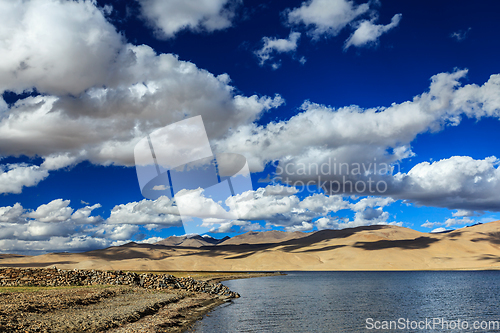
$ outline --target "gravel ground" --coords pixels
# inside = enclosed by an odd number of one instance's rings
[[[161,291],[154,291],[141,288],[121,287],[77,287],[68,289],[45,290],[32,292],[24,292],[0,293],[0,332],[147,332],[182,332],[204,313],[221,302],[218,298],[207,294],[171,290]]]
[[[201,319],[203,315],[215,307],[230,300],[230,296],[188,291],[184,289],[173,289],[169,287],[159,290],[128,286],[86,286],[57,289],[40,287],[35,291],[15,291],[3,292],[0,288],[0,333],[21,332],[62,332],[66,333],[77,332],[107,332],[111,333],[138,332],[173,332],[178,333],[186,331],[197,320]],[[275,275],[280,273],[251,273],[245,274],[206,275],[201,279],[211,283],[219,282],[223,280]]]
[[[111,333],[138,333],[179,332],[183,332],[198,320],[202,319],[203,315],[224,301],[215,299],[205,294],[197,294],[190,297],[186,297],[176,302],[162,308],[156,313],[150,316],[144,317],[135,322],[127,324],[109,331]]]

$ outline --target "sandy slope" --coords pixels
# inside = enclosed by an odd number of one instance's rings
[[[222,245],[247,244],[251,244],[274,243],[281,242],[293,239],[301,238],[310,235],[302,232],[286,232],[274,230],[275,231],[259,232],[248,232],[244,234],[233,237],[219,244]]]
[[[56,265],[60,268],[143,270],[197,270],[218,271],[335,270],[423,270],[446,269],[500,269],[500,220],[441,234],[422,233],[411,229],[394,226],[374,226],[340,230],[325,230],[313,233],[300,233],[280,235],[276,232],[241,235],[239,243],[235,244],[235,238],[215,246],[189,247],[179,247],[130,243],[123,246],[77,254],[50,254],[33,257],[3,257],[0,261],[0,266],[38,267]]]

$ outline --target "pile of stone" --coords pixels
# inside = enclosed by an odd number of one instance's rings
[[[77,286],[100,285],[125,285],[138,286],[149,289],[179,289],[194,292],[202,292],[227,298],[237,298],[241,296],[237,293],[233,292],[228,288],[220,283],[211,284],[204,281],[198,281],[190,277],[184,277],[178,278],[171,275],[147,273],[139,274],[134,272],[114,271],[84,270],[64,270],[54,267],[52,268],[0,268],[0,286]]]

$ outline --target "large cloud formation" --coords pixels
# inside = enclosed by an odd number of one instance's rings
[[[457,126],[464,116],[477,119],[484,117],[500,118],[500,75],[492,75],[488,81],[481,86],[473,84],[462,86],[459,81],[467,74],[466,69],[453,72],[438,74],[432,77],[429,91],[417,96],[411,101],[384,107],[365,109],[354,106],[335,109],[310,102],[304,102],[302,112],[288,120],[270,123],[264,126],[254,124],[244,125],[216,143],[219,151],[238,151],[246,155],[253,170],[263,170],[268,163],[273,162],[277,167],[277,180],[293,185],[315,184],[321,186],[329,194],[350,193],[360,195],[380,195],[410,200],[418,204],[459,209],[500,211],[500,183],[498,161],[495,157],[478,160],[457,156],[430,164],[425,162],[415,166],[407,173],[400,173],[396,164],[414,155],[410,145],[418,134],[439,131],[448,126]],[[368,181],[373,181],[372,191],[368,185]],[[355,189],[357,181],[363,182]],[[379,189],[374,187],[380,182]]]
[[[30,0],[30,1],[1,2],[0,48],[3,58],[0,67],[0,92],[11,91],[17,92],[34,91],[44,94],[21,99],[9,107],[1,100],[0,111],[0,156],[41,156],[45,161],[38,170],[36,166],[3,166],[0,183],[3,193],[19,193],[21,186],[32,186],[47,176],[47,172],[86,160],[99,164],[133,165],[133,147],[143,137],[155,129],[191,116],[202,115],[209,138],[222,137],[229,129],[253,122],[264,111],[278,106],[283,102],[278,95],[273,98],[236,95],[227,74],[215,76],[192,63],[180,60],[174,54],[157,54],[150,46],[129,44],[106,19],[104,10],[96,7],[93,1]]]
[[[93,86],[107,84],[110,70],[123,46],[123,37],[118,33],[113,25],[106,20],[102,11],[91,1],[29,0],[31,1],[1,1],[0,6],[0,50],[2,57],[0,64],[0,91],[8,90],[19,92],[35,88],[41,93],[56,94],[69,94],[76,95]]]
[[[98,215],[92,217],[92,212],[102,206],[100,204],[88,205],[76,210],[70,206],[70,200],[57,199],[33,209],[25,209],[19,202],[11,206],[0,207],[0,247],[3,251],[30,254],[37,254],[55,251],[81,251],[121,244],[131,241],[132,237],[139,232],[139,225],[143,222],[148,229],[159,229],[170,226],[179,226],[180,221],[179,217],[165,212],[170,205],[167,198],[162,198],[154,202],[145,200],[141,202],[134,202],[114,207],[109,218],[105,219]],[[133,223],[127,218],[134,218]],[[148,242],[152,240],[142,240]]]
[[[0,246],[3,251],[33,254],[63,250],[68,251],[81,251],[129,242],[140,233],[139,224],[150,230],[182,225],[181,219],[176,210],[172,205],[172,201],[166,197],[161,197],[156,200],[144,200],[115,206],[111,211],[110,217],[105,219],[100,216],[93,216],[92,212],[102,206],[100,204],[88,205],[76,210],[70,206],[70,200],[57,199],[33,209],[25,209],[19,202],[11,206],[0,207]],[[316,226],[320,229],[325,226],[325,219],[336,228],[341,228],[374,224],[387,224],[388,214],[382,208],[394,202],[389,199],[365,198],[355,203],[351,203],[341,196],[326,196],[320,193],[300,200],[297,196],[297,189],[271,185],[254,191],[249,191],[237,196],[229,198],[226,203],[230,208],[231,213],[238,213],[238,209],[245,213],[240,214],[241,219],[214,225],[209,217],[203,220],[204,226],[210,227],[212,232],[227,232],[236,227],[240,230],[261,229],[260,225],[254,225],[253,220],[265,220],[269,226],[280,226],[287,230],[309,230]],[[352,221],[335,217],[334,212],[353,209],[357,214]],[[208,217],[213,205],[223,209],[218,203],[212,201],[212,206],[204,205],[195,213],[203,215],[203,209]],[[142,240],[142,242],[151,242],[161,240],[157,238]],[[250,211],[237,203],[250,206]]]
[[[296,192],[286,193],[278,186],[252,191],[230,199],[238,201],[232,209],[249,205],[240,219],[221,226],[213,225],[215,231],[230,230],[234,227],[255,228],[251,221],[260,219],[289,230],[297,230],[388,223],[390,216],[382,208],[400,199],[423,205],[430,205],[465,211],[500,211],[500,177],[497,157],[475,160],[466,156],[451,156],[440,161],[416,164],[407,174],[391,168],[414,154],[411,144],[417,135],[458,125],[463,117],[478,119],[485,117],[500,118],[500,75],[493,75],[482,85],[461,83],[467,69],[432,76],[429,90],[403,103],[364,109],[357,106],[334,108],[309,101],[303,103],[301,112],[289,119],[259,126],[255,123],[265,111],[278,107],[284,102],[280,96],[245,96],[238,93],[227,74],[216,76],[173,54],[157,54],[150,46],[130,44],[106,18],[107,9],[98,8],[94,1],[20,0],[0,3],[0,51],[3,57],[0,66],[0,92],[33,92],[10,105],[0,98],[0,157],[25,155],[44,159],[40,166],[16,163],[0,165],[0,193],[20,193],[25,186],[35,186],[53,171],[86,160],[103,165],[133,165],[133,148],[138,141],[154,130],[188,117],[202,115],[213,149],[218,152],[233,152],[245,155],[253,171],[261,171],[271,163],[275,164],[283,181],[291,184],[327,181],[322,187],[328,194],[317,194],[301,200]],[[58,199],[30,211],[19,204],[0,208],[0,247],[9,251],[79,249],[115,244],[129,240],[142,226],[154,228],[179,225],[179,218],[164,199],[117,204],[106,219],[90,214],[97,206],[87,206],[75,211],[67,200]],[[340,0],[332,1],[310,0],[288,13],[289,24],[304,25],[313,38],[334,35],[369,12],[369,5]],[[165,5],[152,1],[141,1],[144,16],[152,21],[168,37],[183,29],[212,31],[228,26],[232,16],[230,1],[208,1],[194,11],[187,7],[182,8],[190,20],[168,23],[168,12],[154,18],[146,6]],[[348,194],[379,196],[351,202],[334,190],[335,181],[344,182],[343,176],[350,182],[383,181],[388,187],[379,192],[347,190]],[[389,25],[379,26],[370,21],[359,25],[351,40],[353,47],[375,42],[381,34],[399,23],[399,15]],[[276,52],[291,52],[296,48],[299,34],[293,34],[286,40],[270,40],[264,58]],[[349,173],[324,172],[319,166],[345,163],[351,168]],[[352,221],[339,218],[333,214],[344,209],[355,212]],[[370,166],[389,167],[385,173],[376,173]],[[356,164],[363,167],[356,173],[351,170]]]

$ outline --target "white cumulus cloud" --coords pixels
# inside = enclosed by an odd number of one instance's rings
[[[346,41],[344,46],[344,50],[346,50],[351,46],[360,47],[375,44],[377,43],[379,38],[381,35],[398,26],[402,16],[402,14],[397,14],[392,17],[390,24],[384,25],[378,25],[373,23],[373,20],[370,21],[366,20],[360,22],[357,28]]]
[[[24,186],[27,187],[35,186],[49,175],[48,171],[35,165],[17,164],[8,164],[6,165],[0,165],[0,194],[5,193],[21,193]]]
[[[149,200],[145,199],[138,202],[132,202],[115,206],[111,211],[110,217],[107,219],[107,223],[112,224],[155,224],[165,226],[180,226],[182,223],[177,208],[172,206],[172,201],[167,197],[163,196],[155,200]]]
[[[423,162],[416,165],[406,174],[395,175],[394,191],[391,195],[397,198],[404,198],[421,205],[442,207],[462,210],[483,210],[500,211],[500,161],[495,157],[490,157],[479,161],[467,156],[454,156],[449,158],[433,162]]]
[[[41,222],[60,222],[65,221],[70,218],[73,212],[73,208],[69,207],[70,200],[56,199],[47,204],[44,204],[40,206],[34,211],[26,214],[27,217],[37,220]]]
[[[315,226],[311,223],[310,223],[303,221],[301,225],[296,225],[284,228],[288,232],[294,232],[299,231],[303,232],[312,230],[314,227]]]
[[[169,38],[174,37],[177,32],[184,30],[188,30],[196,32],[203,31],[211,32],[227,28],[231,26],[237,7],[243,1],[237,0],[141,0],[137,0],[141,7],[141,12],[146,21],[158,31],[161,38]]]
[[[76,95],[93,86],[105,83],[118,53],[123,47],[122,37],[111,23],[106,20],[102,11],[96,6],[94,1],[82,0],[78,1],[34,0],[15,1],[1,1],[0,6],[0,50],[2,57],[0,64],[0,92],[7,90],[19,92],[36,88],[39,92],[53,94],[69,94]]]
[[[254,52],[259,59],[260,66],[263,66],[266,61],[272,61],[274,53],[286,53],[293,52],[297,49],[299,37],[302,35],[298,32],[294,32],[292,31],[287,39],[283,39],[267,37],[262,37],[263,46],[261,49]],[[279,67],[279,63],[277,66]]]
[[[371,9],[368,3],[357,5],[353,1],[345,0],[310,0],[302,3],[300,7],[294,9],[288,12],[288,22],[293,25],[298,25],[302,24],[309,28],[309,34],[316,39],[324,35],[331,36],[335,36],[345,27],[361,15],[366,13]]]

